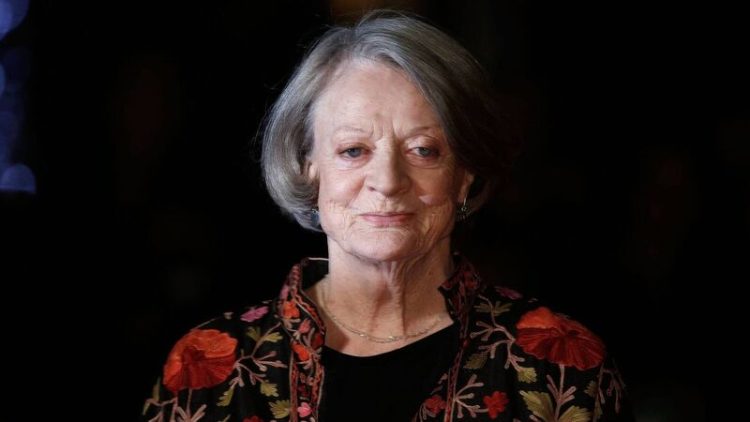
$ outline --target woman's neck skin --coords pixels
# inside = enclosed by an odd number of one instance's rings
[[[327,330],[326,345],[349,355],[365,356],[378,354],[397,349],[448,326],[452,323],[447,311],[445,300],[438,288],[451,274],[453,267],[450,251],[449,238],[445,238],[425,255],[387,262],[367,260],[344,251],[334,242],[329,242],[329,274],[306,292],[322,308]],[[428,328],[432,328],[421,336],[402,339],[394,342],[380,343],[369,340],[341,327],[326,314],[331,313],[346,325],[376,337],[400,336],[418,333]]]

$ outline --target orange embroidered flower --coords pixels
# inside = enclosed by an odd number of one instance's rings
[[[305,361],[309,360],[310,356],[309,352],[306,347],[301,344],[297,343],[291,345],[294,351],[297,355],[300,361],[305,362]]]
[[[541,307],[525,314],[517,324],[518,332],[516,342],[524,351],[540,359],[545,359],[555,363],[567,366],[573,366],[581,370],[593,368],[601,363],[605,354],[605,348],[603,342],[594,334],[584,326],[576,321],[567,318],[559,314],[554,313],[545,307]]]
[[[446,405],[445,401],[440,396],[436,394],[426,400],[424,404],[428,412],[434,415],[438,414],[441,410],[445,409]]]
[[[164,385],[174,393],[186,388],[197,389],[215,386],[225,380],[232,371],[235,359],[235,351],[237,344],[237,340],[224,333],[214,329],[193,329],[176,343],[169,355],[164,368]]]
[[[491,419],[497,418],[498,414],[503,412],[509,400],[506,393],[497,391],[493,392],[492,396],[484,396],[483,401],[486,407],[487,407],[488,413]]]
[[[296,318],[300,316],[299,310],[293,302],[289,301],[285,301],[282,306],[282,313],[283,317],[287,319]]]
[[[323,336],[319,333],[315,333],[312,338],[311,343],[311,347],[316,350],[325,343],[324,342]]]

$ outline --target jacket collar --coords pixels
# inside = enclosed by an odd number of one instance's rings
[[[325,332],[325,326],[317,307],[303,291],[319,280],[328,272],[328,260],[324,258],[305,258],[291,269],[283,286],[276,309],[279,317],[286,329],[294,339],[299,339],[300,334],[305,334],[313,328],[324,336]],[[464,328],[476,295],[484,288],[484,284],[471,263],[462,255],[457,253],[452,256],[456,264],[453,274],[438,288],[445,298],[449,313],[453,319],[461,322]],[[314,347],[315,352],[320,353],[320,347]]]

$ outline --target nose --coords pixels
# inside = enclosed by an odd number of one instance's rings
[[[367,185],[368,189],[378,192],[385,196],[389,197],[394,196],[408,189],[410,181],[405,163],[399,153],[398,148],[376,149],[369,164],[367,179]]]

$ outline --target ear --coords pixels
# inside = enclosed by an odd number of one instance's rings
[[[309,155],[305,160],[304,168],[303,173],[307,178],[311,182],[315,182],[318,177],[318,168],[316,163],[312,160]]]
[[[459,198],[457,199],[457,203],[461,203],[468,196],[471,185],[475,178],[474,174],[466,170],[462,170],[463,175],[461,177],[459,191]]]

